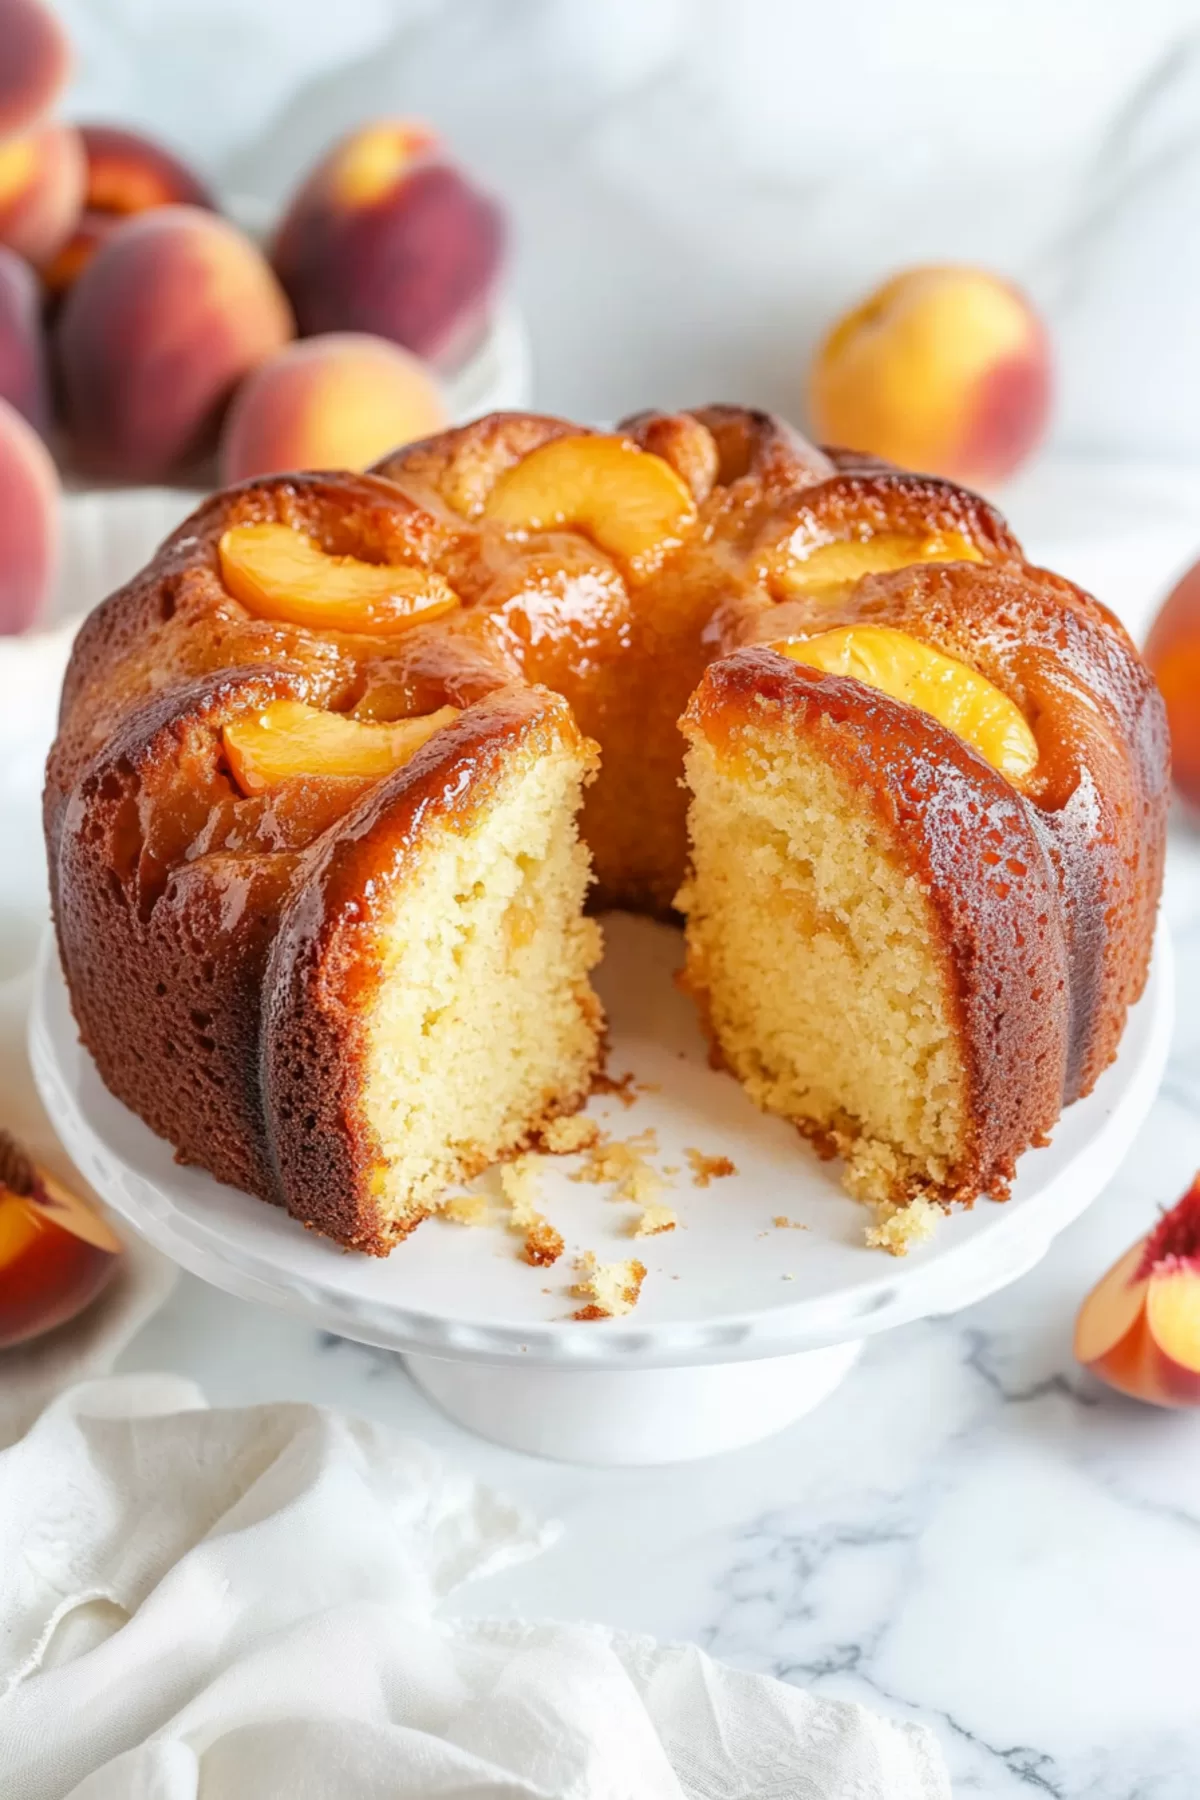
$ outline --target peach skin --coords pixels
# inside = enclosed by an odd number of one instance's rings
[[[1178,581],[1159,612],[1147,640],[1145,654],[1166,703],[1171,740],[1172,776],[1179,793],[1193,806],[1200,806],[1200,563],[1196,564]]]
[[[1132,1247],[1101,1280],[1084,1301],[1077,1320],[1074,1345],[1076,1358],[1111,1386],[1128,1395],[1162,1407],[1200,1406],[1200,1175],[1181,1200],[1161,1218],[1155,1230]]]
[[[0,1130],[0,1350],[63,1325],[90,1304],[116,1271],[122,1246],[101,1215],[30,1159],[7,1131]]]
[[[168,206],[126,221],[90,262],[68,294],[56,331],[68,430],[79,461],[99,472],[132,480],[164,477],[210,446],[237,383],[284,344],[293,332],[288,304],[266,262],[249,239],[216,215],[191,206]]]
[[[55,254],[71,232],[81,211],[85,178],[84,152],[78,133],[68,126],[51,123],[18,137],[0,140],[0,242],[37,266]]]
[[[1027,299],[1013,285],[979,268],[943,266],[910,269],[893,277],[835,323],[817,350],[809,376],[809,409],[817,438],[960,481],[990,483],[1012,474],[1040,441],[1050,415],[1051,353],[1044,328]]]
[[[428,128],[408,121],[384,120],[358,130],[335,147],[307,178],[289,205],[274,240],[271,258],[295,309],[302,335],[355,330],[391,339],[441,368],[453,368],[468,355],[482,334],[501,262],[504,232],[501,210],[446,161]]]
[[[14,253],[0,246],[0,397],[16,409],[43,436],[49,420],[48,392],[38,284],[30,266]]]
[[[12,406],[0,399],[0,636],[20,633],[35,622],[49,601],[57,566],[59,529],[59,483],[54,464],[41,438]]]
[[[0,140],[26,131],[39,122],[60,94],[70,72],[71,56],[68,38],[52,9],[40,0],[0,0]]]
[[[221,481],[227,485],[258,475],[297,469],[365,469],[390,450],[437,432],[449,422],[445,403],[433,376],[416,357],[384,339],[353,333],[335,333],[294,342],[262,365],[240,387],[226,419],[220,447]]]
[[[106,124],[82,124],[77,127],[87,161],[83,210],[73,232],[41,271],[43,282],[52,295],[62,295],[77,277],[102,243],[118,228],[122,219],[169,204],[186,204],[216,211],[216,199],[191,169],[167,148],[140,133]]]

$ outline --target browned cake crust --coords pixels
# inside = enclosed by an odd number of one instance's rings
[[[581,819],[603,903],[667,913],[686,868],[686,813],[679,718],[710,666],[704,693],[733,697],[758,680],[783,718],[825,719],[885,806],[899,806],[899,744],[920,764],[927,880],[948,882],[954,834],[971,796],[1019,851],[1026,894],[1052,871],[1054,894],[1035,911],[960,844],[957,911],[945,915],[954,957],[998,957],[990,982],[1017,986],[990,1024],[983,976],[960,979],[966,1038],[980,1045],[1019,1016],[1038,979],[1000,954],[997,919],[1066,959],[1057,984],[1038,999],[1040,1074],[978,1059],[979,1180],[1047,1128],[1060,1101],[1086,1091],[1115,1052],[1128,1006],[1144,985],[1163,866],[1167,761],[1162,702],[1126,636],[1102,607],[1066,582],[1029,567],[1003,520],[989,504],[951,484],[807,444],[780,421],[736,407],[633,417],[625,435],[671,464],[695,498],[696,521],[653,573],[637,580],[581,529],[508,531],[482,514],[497,477],[539,445],[583,428],[530,414],[497,414],[396,453],[370,475],[305,474],[254,481],[213,496],[168,540],[149,567],[86,620],[72,655],[46,787],[46,830],[58,940],[80,1030],[107,1084],[180,1152],[347,1241],[361,1241],[365,1201],[338,1199],[365,1154],[353,1128],[318,1155],[303,1124],[353,1068],[352,999],[315,1010],[311,975],[375,867],[410,839],[418,792],[447,807],[454,760],[469,741],[478,783],[523,733],[562,728],[567,714],[603,755]],[[859,620],[886,621],[971,663],[1020,705],[1039,743],[1035,783],[1019,797],[973,755],[947,748],[945,732],[856,683],[825,680],[747,647]],[[296,525],[329,552],[438,570],[460,595],[458,610],[392,637],[320,631],[252,616],[223,586],[216,544],[228,525],[265,521]],[[324,781],[276,797],[240,795],[220,754],[220,729],[234,713],[281,696],[396,719],[457,705],[465,716],[383,785]],[[866,577],[836,601],[797,593],[787,574],[795,547],[868,541],[878,534],[955,533],[977,561],[918,565]],[[322,1093],[303,1113],[287,1085],[312,1078]]]

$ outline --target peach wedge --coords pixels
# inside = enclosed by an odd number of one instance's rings
[[[696,511],[689,487],[667,462],[618,435],[568,435],[546,442],[502,474],[485,502],[484,516],[513,531],[538,531],[565,527],[579,530],[620,561],[634,578],[649,576],[695,521]]]
[[[1010,698],[973,668],[892,627],[853,626],[833,629],[810,638],[775,643],[771,647],[792,659],[834,675],[848,676],[927,713],[971,745],[1016,786],[1032,772],[1038,760],[1037,742],[1022,712]]]
[[[1163,1216],[1155,1230],[1132,1247],[1101,1280],[1083,1302],[1076,1325],[1074,1348],[1077,1359],[1112,1387],[1132,1397],[1164,1407],[1200,1406],[1200,1175],[1176,1206]]]
[[[261,794],[298,778],[376,780],[404,765],[428,739],[459,716],[459,709],[448,706],[422,717],[387,723],[361,720],[323,710],[298,701],[281,700],[231,722],[223,729],[223,749],[235,781],[245,795]]]
[[[372,634],[396,632],[435,619],[459,605],[458,597],[443,577],[422,568],[372,563],[351,556],[327,554],[314,539],[285,525],[265,523],[231,527],[222,535],[218,547],[221,575],[230,593],[256,616],[319,630],[329,629]]]

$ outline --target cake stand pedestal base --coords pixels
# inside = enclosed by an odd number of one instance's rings
[[[775,1434],[819,1405],[843,1381],[862,1349],[861,1339],[841,1344],[768,1358],[723,1364],[614,1371],[482,1363],[408,1355],[404,1362],[417,1385],[447,1414],[469,1430],[511,1448],[557,1460],[596,1465],[654,1465],[701,1458],[747,1445]]]

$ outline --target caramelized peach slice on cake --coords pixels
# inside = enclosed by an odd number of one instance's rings
[[[484,516],[512,530],[536,531],[567,527],[579,530],[620,561],[636,579],[648,576],[680,541],[697,516],[690,488],[667,462],[620,436],[596,434],[559,437],[540,446],[499,477],[484,506]]]
[[[222,578],[231,594],[257,616],[311,628],[366,633],[391,633],[433,620],[460,604],[457,594],[440,575],[421,568],[362,561],[354,556],[327,554],[314,539],[286,525],[263,523],[231,527],[222,535],[218,547]]]
[[[226,725],[222,733],[224,751],[237,784],[247,796],[260,793],[299,777],[379,779],[389,774],[407,762],[428,739],[459,716],[459,709],[449,706],[422,717],[387,723],[359,720],[296,701],[279,700]]]
[[[793,539],[774,560],[773,574],[779,587],[788,593],[832,600],[841,596],[868,574],[889,572],[921,563],[944,562],[982,562],[981,549],[961,533],[950,530],[934,530],[921,534],[882,532],[862,539],[840,540],[807,546]]]
[[[853,626],[834,629],[807,639],[782,641],[770,646],[791,659],[832,674],[849,676],[927,713],[971,745],[1016,786],[1032,772],[1038,760],[1038,745],[1024,716],[1013,701],[977,671],[908,634],[886,626]]]

